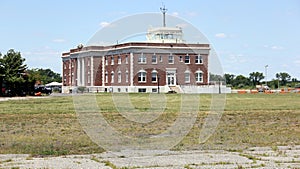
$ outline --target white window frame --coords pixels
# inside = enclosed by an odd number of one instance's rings
[[[203,64],[203,57],[201,55],[197,55],[195,59],[195,64]]]
[[[105,75],[105,83],[108,83],[108,72],[106,70]]]
[[[190,56],[188,55],[186,55],[184,59],[184,63],[186,64],[190,64]],[[186,62],[187,60],[188,57],[188,62]]]
[[[173,55],[169,55],[168,58],[168,63],[170,64],[174,64],[174,56]]]
[[[162,62],[163,62],[163,59],[161,55],[159,57],[159,61]]]
[[[109,57],[105,56],[105,65],[108,65],[108,58]]]
[[[188,70],[187,69],[184,73],[184,77],[185,83],[190,83],[190,71]]]
[[[195,77],[196,83],[203,83],[203,72],[200,70],[199,70],[195,72]]]
[[[114,65],[114,58],[115,57],[111,56],[111,65]]]
[[[118,64],[121,64],[122,61],[121,56],[118,56]]]
[[[156,55],[152,55],[152,56],[151,60],[152,64],[157,64],[157,56]],[[153,61],[154,59],[155,57],[155,62]]]
[[[151,79],[152,83],[156,83],[158,79],[157,74],[159,73],[155,70],[154,69],[151,73]],[[155,80],[152,79],[155,78]]]
[[[146,83],[147,79],[147,72],[144,70],[140,70],[138,73],[138,82],[141,83]]]
[[[125,64],[128,64],[128,55],[126,55],[125,58]]]
[[[118,74],[118,83],[121,83],[122,79],[122,73],[119,69]]]
[[[142,64],[146,64],[147,60],[146,62],[146,56],[142,53],[143,54],[139,55],[138,59],[138,63]]]
[[[111,83],[114,83],[114,71],[112,71],[111,74]]]

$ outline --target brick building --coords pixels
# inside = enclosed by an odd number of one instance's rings
[[[183,30],[180,28],[166,27],[164,22],[162,27],[149,29],[146,36],[147,42],[130,42],[107,46],[79,46],[75,49],[72,49],[68,52],[62,54],[63,72],[63,92],[68,92],[75,89],[80,86],[84,86],[89,92],[101,92],[105,91],[116,92],[167,92],[171,91],[182,92],[185,86],[205,86],[209,84],[208,64],[209,60],[210,44],[193,44],[185,43],[183,36]],[[165,22],[165,12],[164,15]]]

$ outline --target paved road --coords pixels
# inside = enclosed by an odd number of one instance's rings
[[[97,169],[101,168],[105,169],[114,168],[120,168],[124,167],[131,168],[162,169],[176,168],[180,169],[185,168],[222,168],[233,169],[238,167],[243,168],[294,168],[300,169],[300,145],[298,146],[285,146],[273,148],[267,147],[254,147],[240,152],[236,152],[219,150],[210,150],[202,151],[198,150],[192,151],[167,151],[162,154],[156,152],[146,151],[138,152],[126,151],[115,153],[108,152],[100,154],[78,155],[73,155],[54,157],[49,157],[39,158],[24,154],[18,155],[9,154],[5,155],[0,155],[0,168],[12,168],[14,167],[23,169],[34,168],[76,169],[86,168],[93,169]]]

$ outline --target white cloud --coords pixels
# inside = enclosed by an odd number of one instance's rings
[[[274,45],[269,46],[271,45],[264,45],[263,47],[268,49],[275,50],[283,50],[284,48],[285,47]]]
[[[109,25],[111,23],[107,22],[104,21],[100,23],[101,28],[102,27],[105,27]]]
[[[285,49],[281,46],[272,46],[271,49],[274,50],[280,50]]]
[[[218,33],[214,35],[216,36],[214,37],[221,38],[226,38],[228,36],[224,33]]]
[[[52,41],[56,43],[62,43],[66,41],[67,40],[59,38],[57,39],[53,39]]]

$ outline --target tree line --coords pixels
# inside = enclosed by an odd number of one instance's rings
[[[230,87],[239,89],[242,88],[255,88],[257,84],[258,85],[266,85],[274,89],[282,87],[294,87],[299,86],[299,82],[296,78],[292,78],[287,72],[280,72],[275,74],[275,78],[269,81],[265,81],[264,79],[265,77],[263,73],[261,72],[251,72],[248,77],[247,77],[243,75],[237,75],[225,73],[224,76],[210,74],[210,81],[221,81],[219,80],[225,81],[227,86]]]
[[[25,58],[22,57],[20,52],[17,52],[12,49],[10,49],[7,53],[3,55],[0,52],[0,84],[1,88],[0,95],[4,96],[5,95],[9,96],[24,95],[28,95],[34,93],[34,85],[39,84],[43,85],[54,81],[61,82],[62,78],[61,78],[60,74],[54,72],[50,69],[40,69],[36,68],[32,69],[28,69],[27,65],[25,63]]]

